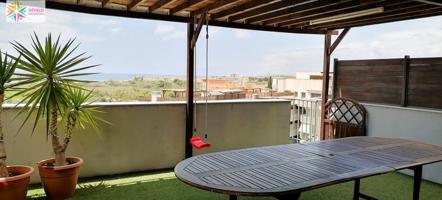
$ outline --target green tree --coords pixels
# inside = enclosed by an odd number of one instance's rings
[[[273,80],[271,76],[270,76],[268,80],[268,85],[266,86],[270,89],[272,89],[273,84]]]

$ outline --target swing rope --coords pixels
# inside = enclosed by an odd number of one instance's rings
[[[194,84],[193,86],[194,92],[195,92],[197,88],[196,84],[197,86],[197,45],[195,45],[193,51],[194,49],[194,81],[193,79]],[[194,94],[193,98],[194,108],[194,112],[193,117],[194,115],[193,128],[193,134],[194,136],[197,135],[197,100]],[[197,23],[197,19],[195,17],[194,19],[194,23]]]
[[[209,62],[209,51],[208,53],[209,45],[209,26],[208,19],[206,16],[206,64],[206,74],[205,96],[205,134],[204,136],[207,140],[208,134],[208,80]]]

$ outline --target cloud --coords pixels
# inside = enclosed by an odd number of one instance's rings
[[[111,19],[104,19],[101,17],[88,17],[86,18],[81,18],[77,19],[77,22],[81,23],[79,24],[90,25],[108,26],[115,26],[120,24],[120,21],[119,21],[115,19],[109,18]]]
[[[421,27],[402,28],[392,31],[378,31],[377,34],[372,34],[371,37],[363,37],[372,33],[364,30],[360,30],[352,32],[347,36],[332,55],[332,57],[342,59],[364,59],[387,58],[399,58],[409,54],[412,57],[440,57],[442,53],[442,27],[437,27],[419,28]],[[279,48],[281,49],[274,48],[268,51],[262,58],[258,60],[260,67],[263,71],[270,69],[276,73],[280,73],[293,74],[297,71],[321,71],[323,62],[323,50],[321,46],[316,48],[301,49]]]
[[[234,31],[234,36],[239,39],[243,39],[250,38],[250,32],[246,30],[238,29]]]
[[[379,53],[387,55],[394,50],[398,53],[403,54],[409,54],[412,56],[440,56],[442,53],[442,27],[437,28],[415,29],[405,31],[398,31],[386,33],[380,36],[372,45],[372,46],[377,48]]]
[[[323,50],[320,48],[309,48],[305,49],[290,49],[275,51],[271,53],[267,54],[262,58],[261,67],[265,70],[271,69],[271,71],[281,74],[293,74],[297,71],[317,71],[321,69],[322,58]]]
[[[116,28],[112,28],[111,31],[113,33],[117,33],[121,31],[123,29],[120,27],[114,27]]]
[[[154,33],[154,35],[160,36],[162,40],[172,40],[185,38],[186,34],[186,32],[187,31],[178,29],[176,26],[171,25],[162,23],[158,23],[155,28]]]
[[[29,42],[30,33],[31,35],[34,31],[41,36],[43,36],[50,32],[55,33],[53,34],[63,33],[63,37],[69,37],[76,36],[77,32],[71,27],[66,24],[65,21],[73,20],[69,15],[58,12],[47,10],[46,12],[47,16],[46,18],[46,22],[42,23],[6,23],[5,20],[0,21],[0,26],[2,26],[2,29],[0,29],[0,43],[2,47],[11,50],[10,44],[5,46],[2,44],[8,44],[9,41],[15,40],[19,42],[25,41]],[[4,10],[0,10],[0,16],[4,16]]]
[[[221,33],[222,33],[222,29],[221,27],[209,26],[209,33],[210,37],[212,37],[216,36]],[[205,29],[201,31],[204,31],[204,35],[205,33]]]
[[[55,35],[61,34],[62,39],[74,38],[83,43],[89,43],[105,41],[108,36],[113,33],[119,32],[121,29],[120,21],[115,19],[109,19],[106,17],[92,17],[89,15],[58,11],[57,10],[47,9],[46,12],[46,21],[43,23],[6,23],[6,20],[0,20],[0,36],[0,47],[5,50],[12,51],[12,47],[8,44],[10,40],[15,40],[19,42],[29,42],[30,34],[35,31],[40,37],[44,37],[48,33]],[[110,30],[105,34],[100,34],[96,29],[103,29]],[[0,16],[3,16],[5,11],[4,9],[0,9]]]
[[[335,53],[335,57],[347,59],[351,59],[363,57],[368,58],[379,58],[402,57],[405,55],[409,55],[413,57],[430,57],[442,55],[442,31],[442,27],[433,27],[429,28],[414,28],[385,32],[367,40],[359,41],[347,42],[339,47]]]

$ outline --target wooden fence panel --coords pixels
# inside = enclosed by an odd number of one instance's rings
[[[394,105],[420,107],[433,108],[442,109],[442,58],[410,58],[406,55],[405,58],[368,60],[335,60],[334,73],[334,97],[342,97],[351,98],[361,102],[387,104]]]
[[[404,77],[403,59],[381,59],[379,60],[348,60],[335,62],[335,83],[334,91],[335,97],[346,97],[354,99],[361,102],[368,102],[389,104],[396,105],[400,105],[402,96],[402,88]]]
[[[410,59],[410,72],[408,90],[408,105],[418,107],[426,107],[442,109],[442,58],[419,58],[415,59]]]

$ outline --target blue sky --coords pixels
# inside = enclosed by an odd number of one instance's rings
[[[159,21],[130,19],[47,10],[45,23],[9,24],[4,20],[0,20],[0,49],[14,52],[8,42],[14,40],[28,44],[30,34],[34,31],[42,36],[50,32],[54,34],[62,33],[62,38],[77,37],[78,41],[82,43],[80,50],[85,51],[94,57],[88,62],[95,64],[103,64],[94,71],[105,73],[120,73],[170,75],[185,75],[186,55],[186,24]],[[323,36],[251,31],[213,27],[209,27],[210,31],[210,75],[228,75],[234,73],[244,75],[293,75],[297,72],[308,71],[321,71],[322,67],[323,47]],[[392,23],[382,25],[353,28],[332,56],[341,59],[354,59],[400,57],[407,55],[414,57],[427,57],[442,56],[442,17],[434,17],[424,19]],[[202,34],[198,44],[197,62],[199,74],[203,74],[204,52],[204,34]],[[0,16],[5,16],[5,10],[0,8]]]

